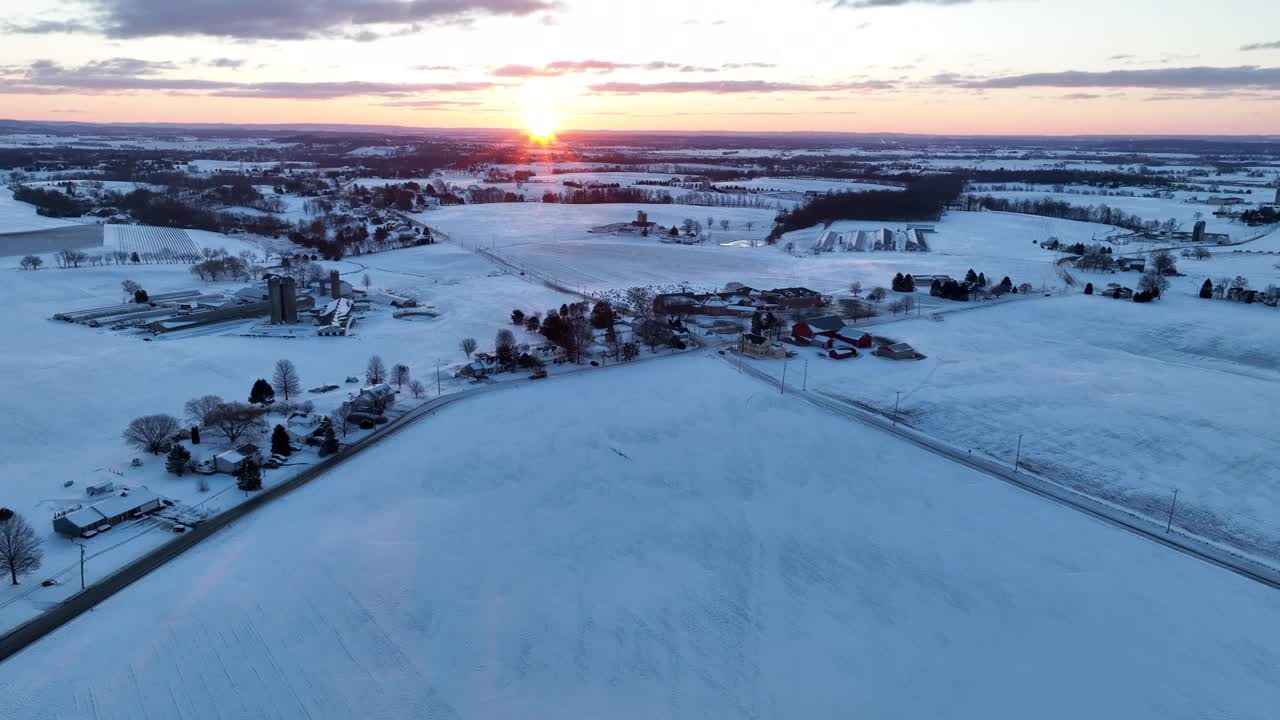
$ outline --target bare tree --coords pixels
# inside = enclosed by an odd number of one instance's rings
[[[632,287],[627,290],[625,294],[626,301],[638,323],[654,317],[654,294],[646,287]]]
[[[874,302],[879,302],[887,295],[887,290],[882,287],[876,287],[867,294],[868,299]]]
[[[856,281],[850,284],[850,292],[856,296],[862,294],[862,285],[860,281]]]
[[[749,220],[744,223],[745,230],[749,231],[753,230],[755,224],[755,220],[754,222]]]
[[[43,259],[36,255],[26,255],[20,262],[21,269],[28,270],[37,270],[43,263]]]
[[[137,282],[130,280],[125,280],[121,282],[122,289],[124,293],[130,296],[134,295],[141,287]]]
[[[366,368],[365,374],[368,385],[374,385],[384,382],[387,376],[387,372],[385,364],[380,356],[375,354],[369,358]]]
[[[23,516],[7,508],[0,508],[0,566],[9,572],[13,586],[17,585],[19,576],[36,571],[41,567],[43,554],[39,541],[33,529]]]
[[[350,403],[343,403],[334,410],[330,417],[335,428],[341,431],[344,437],[348,434],[350,427],[350,415],[352,411]]]
[[[235,445],[243,440],[248,441],[258,438],[266,428],[262,419],[265,410],[240,402],[229,402],[218,406],[207,417],[207,424],[230,444]]]
[[[1165,250],[1154,252],[1151,256],[1152,265],[1156,271],[1162,275],[1173,275],[1177,273],[1176,260],[1172,254]]]
[[[414,397],[419,399],[425,396],[426,392],[426,387],[421,381],[414,379],[409,384],[409,388]]]
[[[1158,297],[1168,288],[1168,280],[1158,269],[1152,268],[1143,274],[1139,282],[1139,289],[1152,295]]]
[[[570,320],[574,341],[575,362],[581,362],[581,357],[584,350],[589,351],[594,339],[594,330],[588,318],[576,316]]]
[[[726,219],[721,219],[719,223],[720,227],[722,231],[726,231],[730,229],[731,224],[730,220]]]
[[[125,440],[143,450],[155,454],[167,451],[178,428],[178,421],[171,416],[164,414],[158,414],[139,417],[131,421],[123,434]]]
[[[279,359],[275,365],[272,384],[276,393],[282,395],[286,403],[292,395],[297,395],[301,390],[298,372],[293,363],[287,359]]]
[[[410,381],[410,368],[406,365],[401,363],[393,366],[391,373],[391,381],[397,385],[397,389],[403,389],[403,386]]]
[[[207,425],[207,419],[210,413],[225,402],[221,397],[214,395],[206,395],[201,397],[188,400],[184,406],[185,417],[195,425]]]
[[[366,290],[371,287],[372,283],[371,279],[368,273],[364,273],[362,276],[361,283]]]
[[[463,339],[460,343],[460,347],[468,359],[469,360],[478,346],[478,344],[475,338],[468,337]]]

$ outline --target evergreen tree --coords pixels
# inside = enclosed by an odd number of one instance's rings
[[[901,292],[904,288],[904,278],[903,274],[899,272],[894,277],[891,282],[891,289],[896,292]]]
[[[194,445],[200,445],[200,434],[198,425],[191,428],[191,443]]]
[[[669,231],[669,237],[679,237],[679,230],[674,224]]]
[[[1001,280],[1000,285],[1001,287],[1008,291],[1013,289],[1013,285],[1010,278],[1006,276]]]
[[[137,304],[144,304],[149,302],[149,295],[145,290],[140,288],[134,292],[134,302]]]
[[[175,443],[168,454],[166,460],[165,467],[167,471],[178,476],[183,476],[191,459],[191,454],[184,446],[179,443]]]
[[[987,287],[987,280],[983,273],[978,273],[978,281],[977,283],[979,287]]]
[[[978,275],[971,267],[967,272],[964,279],[964,281],[973,285],[978,285]]]
[[[1210,279],[1206,279],[1199,292],[1199,297],[1203,299],[1212,299],[1214,288]]]
[[[1094,288],[1092,283],[1087,283],[1083,294],[1090,295],[1094,294]]]
[[[292,452],[289,435],[285,427],[278,423],[273,430],[271,438],[271,451],[272,455],[289,456]]]
[[[751,316],[751,333],[755,335],[762,335],[764,330],[763,325],[763,317],[758,310]]]
[[[260,378],[254,382],[248,400],[249,404],[254,404],[265,405],[274,401],[274,390],[270,384],[264,379]]]
[[[614,324],[616,319],[616,315],[612,308],[611,304],[605,300],[601,300],[592,308],[591,317],[591,324],[593,328],[600,329],[604,329],[611,328]]]
[[[911,274],[907,274],[903,277],[902,290],[905,292],[914,292],[915,288],[915,281]]]
[[[243,491],[253,491],[260,490],[262,486],[261,468],[253,459],[245,459],[236,475],[237,479],[237,487]]]
[[[525,321],[525,316],[522,310],[518,309],[514,309],[511,314],[511,320],[513,325],[523,325]]]
[[[334,428],[330,426],[325,429],[323,442],[320,447],[319,453],[322,457],[331,455],[339,451],[339,445]]]

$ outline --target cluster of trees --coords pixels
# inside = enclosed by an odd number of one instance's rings
[[[1181,224],[1175,218],[1163,221],[1145,219],[1104,204],[1093,206],[1081,206],[1050,198],[1010,198],[987,195],[967,195],[959,202],[963,210],[986,210],[1027,214],[1063,219],[1106,224],[1137,231],[1176,230]]]
[[[1244,211],[1240,216],[1240,220],[1250,226],[1254,226],[1270,224],[1280,223],[1280,212],[1275,208],[1267,206],[1261,208]]]
[[[822,195],[811,199],[804,205],[794,209],[780,211],[775,220],[775,225],[767,240],[775,243],[784,233],[821,224],[829,224],[838,220],[890,220],[905,221],[938,219],[946,206],[954,202],[963,190],[964,182],[961,177],[949,175],[931,175],[912,179],[902,191],[845,192]]]
[[[204,259],[193,264],[190,269],[191,273],[206,281],[233,280],[249,280],[253,273],[253,266],[243,258],[229,255],[223,248],[213,250],[206,248]]]
[[[891,289],[896,292],[914,292],[916,287],[914,279],[911,274],[903,274],[898,272],[891,281]]]
[[[1243,276],[1238,275],[1233,278],[1224,276],[1214,280],[1206,279],[1199,292],[1199,297],[1206,299],[1223,299],[1232,298],[1245,302],[1253,302],[1253,294],[1248,292],[1251,288],[1249,280]],[[1280,287],[1270,284],[1266,289],[1260,292],[1266,303],[1273,304],[1280,300]]]
[[[92,203],[86,199],[54,189],[32,187],[25,185],[16,185],[13,190],[14,199],[36,205],[37,214],[48,217],[79,217],[92,210]]]
[[[670,204],[675,202],[669,192],[652,190],[632,186],[628,187],[595,187],[586,189],[544,193],[541,199],[545,203],[585,204],[633,203]]]

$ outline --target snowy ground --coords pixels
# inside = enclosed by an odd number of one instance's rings
[[[1226,233],[1239,240],[1255,231],[1228,218],[1215,217],[1212,213],[1218,208],[1202,203],[1187,202],[1187,197],[1197,195],[1202,199],[1207,198],[1211,193],[1177,193],[1174,198],[1157,198],[1083,195],[1070,193],[1009,191],[999,192],[982,192],[977,194],[1017,200],[1041,200],[1048,199],[1065,202],[1082,207],[1105,205],[1139,217],[1145,220],[1165,221],[1174,218],[1184,231],[1190,231],[1198,219],[1204,219],[1208,232]],[[1271,199],[1269,194],[1265,193],[1254,198],[1243,195],[1252,208],[1254,203]]]
[[[1179,489],[1179,525],[1213,539],[1235,538],[1234,545],[1274,562],[1280,559],[1280,474],[1274,463],[1280,448],[1273,429],[1279,416],[1273,398],[1280,396],[1280,311],[1262,306],[1203,300],[1193,296],[1203,276],[1180,278],[1163,300],[1146,305],[1075,294],[1064,297],[1014,302],[948,314],[942,323],[923,318],[875,326],[874,333],[909,342],[928,359],[898,363],[868,355],[843,363],[817,357],[817,351],[802,350],[798,359],[807,360],[808,386],[852,398],[891,413],[900,396],[901,410],[912,425],[955,445],[1012,462],[1022,433],[1021,463],[1063,483],[1163,519],[1173,488]],[[1134,281],[1134,275],[1084,276],[1096,283]],[[1203,264],[1225,275],[1241,257]],[[761,365],[777,376],[780,363]]]
[[[718,360],[691,356],[558,381],[466,401],[227,530],[3,664],[0,717],[112,718],[471,717],[848,717],[850,708],[871,717],[1267,718],[1280,700],[1280,652],[1265,640],[1280,633],[1280,597],[1273,591],[1096,522],[863,427],[819,413],[739,376]]]
[[[531,203],[449,207],[417,215],[422,221],[445,230],[456,243],[489,249],[516,265],[558,279],[564,286],[596,290],[648,284],[684,284],[717,287],[734,280],[756,287],[803,285],[826,292],[846,291],[854,280],[867,286],[888,285],[895,273],[963,275],[970,267],[998,279],[1008,275],[1017,283],[1028,282],[1039,288],[1061,285],[1054,264],[1058,256],[1037,245],[1052,236],[1067,242],[1098,240],[1116,231],[1111,226],[1003,213],[949,213],[929,238],[933,252],[828,253],[818,256],[795,256],[782,250],[789,241],[798,249],[812,247],[824,228],[816,227],[787,234],[776,247],[763,242],[772,223],[772,211],[744,208],[703,208],[675,205],[560,205]],[[709,244],[692,246],[662,244],[654,237],[600,235],[587,232],[593,226],[630,220],[639,208],[648,212],[651,220],[668,227],[689,216],[705,224],[705,216],[730,219],[730,231],[715,230]],[[836,231],[898,229],[903,224],[841,221],[831,227]],[[744,229],[747,221],[754,222],[753,230]]]
[[[288,357],[299,369],[304,389],[330,383],[341,388],[323,395],[303,394],[326,413],[347,397],[346,376],[361,376],[368,356],[381,353],[387,365],[402,362],[435,393],[435,363],[442,363],[445,393],[463,382],[450,380],[451,368],[466,360],[458,342],[468,336],[477,338],[481,349],[491,349],[496,329],[508,326],[512,308],[543,312],[571,298],[510,275],[496,275],[493,266],[471,253],[449,245],[433,245],[362,257],[331,265],[359,286],[366,271],[374,288],[410,295],[436,308],[440,317],[397,321],[385,307],[373,310],[352,337],[283,339],[242,336],[253,322],[234,323],[163,336],[145,343],[140,336],[50,320],[55,312],[109,305],[121,301],[120,281],[132,278],[153,294],[175,289],[235,290],[239,284],[200,282],[185,265],[110,266],[60,270],[46,257],[46,269],[33,272],[16,270],[17,258],[8,258],[0,274],[13,294],[5,322],[6,335],[23,341],[0,344],[0,425],[8,482],[0,493],[0,504],[24,512],[46,542],[45,568],[16,589],[0,582],[0,628],[24,620],[70,592],[69,588],[26,590],[78,562],[78,547],[52,533],[51,513],[85,497],[84,487],[103,478],[127,485],[146,485],[159,494],[206,507],[226,507],[232,496],[217,494],[233,484],[228,475],[216,478],[210,493],[198,493],[195,477],[179,478],[163,473],[163,457],[145,456],[126,447],[119,435],[133,416],[163,412],[181,417],[184,401],[208,393],[243,402],[254,379],[270,377],[275,360]],[[116,546],[135,530],[118,528],[88,542],[90,553],[109,550],[90,565],[90,581],[167,537],[165,529]],[[199,246],[225,247],[234,254],[251,247],[247,237],[188,231]],[[200,460],[225,449],[208,437],[194,455]],[[33,403],[30,388],[55,388]],[[129,458],[142,456],[143,468],[129,468]],[[517,332],[519,341],[542,340]]]

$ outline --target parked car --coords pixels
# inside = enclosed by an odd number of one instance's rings
[[[533,380],[544,379],[548,377],[548,374],[546,370],[537,370],[530,375],[529,379]]]

